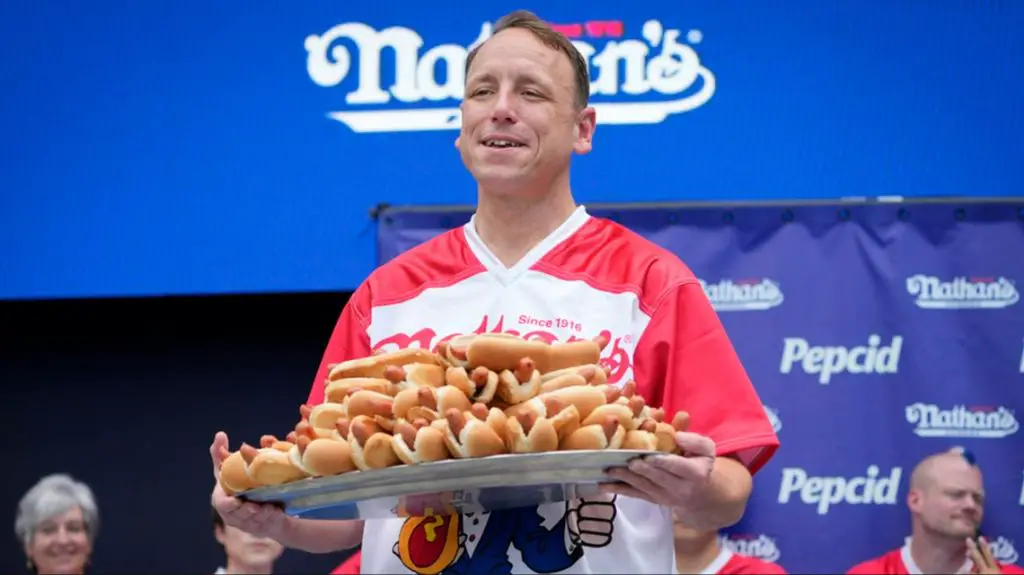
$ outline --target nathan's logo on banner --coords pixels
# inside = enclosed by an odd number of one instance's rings
[[[1020,296],[1012,280],[1003,277],[989,278],[978,278],[956,277],[949,281],[942,281],[939,277],[917,274],[906,279],[907,292],[914,297],[917,306],[926,309],[994,309],[1005,308],[1018,302]]]
[[[840,346],[812,346],[808,340],[799,337],[785,338],[779,373],[789,374],[797,363],[805,373],[818,376],[819,384],[829,384],[833,375],[842,373],[859,374],[898,374],[898,366],[902,347],[903,337],[894,335],[890,345],[883,347],[881,337],[874,334],[869,336],[867,346],[844,347]]]
[[[817,513],[824,516],[833,505],[842,504],[859,505],[857,504],[895,505],[903,469],[899,467],[893,468],[887,477],[879,477],[880,470],[875,464],[868,467],[866,476],[848,478],[839,476],[810,476],[803,468],[783,468],[778,503],[786,504],[794,494],[798,494],[800,501],[806,504],[816,505]]]
[[[994,559],[1000,563],[1009,564],[1015,564],[1020,558],[1013,541],[1003,536],[989,540],[989,545]]]
[[[776,307],[783,302],[783,294],[777,283],[767,278],[753,279],[734,280],[724,279],[712,284],[699,280],[704,291],[716,311],[761,311]]]
[[[765,405],[763,407],[775,433],[779,433],[782,428],[782,422],[778,415],[778,411]]]
[[[950,409],[941,409],[938,405],[919,402],[906,407],[906,418],[908,422],[915,425],[914,433],[921,437],[966,437],[986,439],[1002,438],[1017,432],[1020,424],[1016,419],[1013,412],[1002,406],[996,407],[969,407],[962,405],[955,406]]]
[[[738,554],[757,558],[769,562],[775,562],[780,559],[781,553],[774,539],[763,534],[757,535],[741,534],[719,535],[720,545]]]
[[[473,40],[470,32],[429,47],[418,31],[398,25],[378,30],[361,22],[350,22],[334,26],[321,35],[309,35],[305,40],[307,75],[318,85],[329,89],[345,84],[345,108],[327,114],[356,132],[402,132],[459,129],[462,117],[458,106],[464,95],[465,64],[469,50],[492,36],[493,24],[484,22]],[[592,80],[590,91],[600,124],[657,124],[671,115],[690,111],[706,103],[715,92],[715,76],[703,66],[693,46],[702,41],[700,30],[681,31],[653,18],[634,28],[618,20],[563,24],[555,27],[571,39],[587,62]],[[357,70],[357,77],[349,78],[352,70]]]

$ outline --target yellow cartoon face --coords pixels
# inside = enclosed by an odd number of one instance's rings
[[[420,575],[437,575],[456,560],[459,551],[460,515],[432,515],[432,509],[426,509],[427,516],[419,517],[411,517],[405,521],[400,534],[397,551],[402,562],[408,569]]]

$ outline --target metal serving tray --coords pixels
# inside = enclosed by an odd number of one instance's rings
[[[367,519],[422,516],[437,514],[481,512],[559,502],[598,494],[598,484],[615,481],[606,474],[608,468],[625,466],[630,460],[659,453],[633,450],[595,450],[591,451],[560,451],[531,454],[510,454],[471,459],[459,459],[349,473],[338,476],[306,479],[278,486],[259,488],[240,495],[243,499],[258,502],[280,503],[289,515],[313,519]]]

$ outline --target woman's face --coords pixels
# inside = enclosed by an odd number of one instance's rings
[[[82,574],[91,552],[91,547],[81,509],[76,506],[63,513],[46,519],[37,526],[26,551],[39,573],[66,574]]]

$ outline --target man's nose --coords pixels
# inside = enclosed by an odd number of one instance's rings
[[[502,91],[498,93],[492,113],[492,121],[500,123],[514,123],[517,118],[515,111],[515,102],[514,95],[507,91]]]

